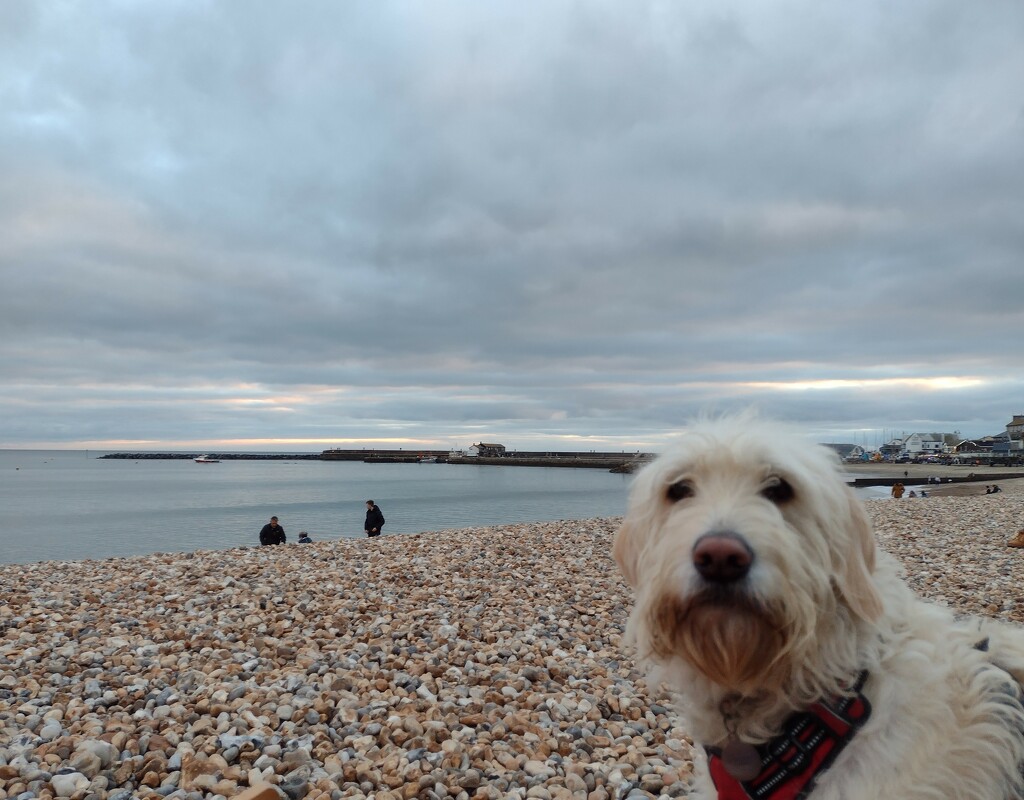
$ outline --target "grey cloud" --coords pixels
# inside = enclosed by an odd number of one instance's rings
[[[382,436],[394,426],[415,437],[478,429],[541,440],[577,434],[657,440],[701,407],[749,404],[829,429],[897,428],[921,419],[987,434],[1019,410],[1017,334],[1024,323],[1020,260],[1024,238],[1024,105],[1013,77],[1024,72],[1024,13],[1016,3],[995,1],[980,11],[947,1],[920,8],[745,3],[615,4],[352,6],[314,2],[293,13],[239,3],[76,6],[11,2],[0,33],[0,280],[0,366],[11,379],[0,400],[0,444],[118,438],[128,426],[139,439]],[[826,379],[866,380],[895,377],[975,377],[980,388],[923,391],[879,386],[798,392],[749,385]],[[323,392],[289,410],[240,405],[190,411],[176,388],[207,387],[239,399]],[[136,386],[150,386],[161,398],[134,400]],[[89,405],[76,402],[88,387],[100,387]]]

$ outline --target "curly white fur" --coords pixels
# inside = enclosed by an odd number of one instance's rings
[[[739,698],[738,736],[754,744],[772,738],[788,716],[822,698],[836,695],[864,669],[871,675],[863,691],[874,709],[870,719],[816,784],[811,800],[1024,800],[1024,717],[1019,686],[1024,677],[1024,630],[991,621],[956,619],[948,609],[919,600],[901,579],[896,561],[876,548],[868,517],[842,477],[839,462],[830,450],[809,443],[782,426],[746,415],[697,423],[668,451],[636,476],[627,516],[615,539],[615,558],[636,595],[627,633],[655,674],[681,693],[681,711],[696,742],[720,746],[727,737],[720,709],[725,698]],[[693,549],[700,536],[725,532],[743,540],[754,557],[748,575],[727,588],[711,586],[694,565]],[[717,797],[705,767],[698,776],[697,798]],[[783,481],[793,489],[791,498],[771,490]],[[987,637],[988,651],[975,647]]]

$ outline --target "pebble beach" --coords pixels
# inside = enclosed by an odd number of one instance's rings
[[[619,639],[632,601],[609,555],[617,519],[511,525],[268,548],[257,547],[93,561],[6,565],[0,571],[0,800],[56,797],[90,800],[230,798],[259,786],[293,800],[355,798],[651,798],[687,796],[695,751],[663,688],[648,685]],[[1024,623],[1024,590],[1019,583],[1024,552],[1005,545],[1024,524],[1024,485],[1010,480],[999,494],[867,501],[880,545],[901,560],[916,592],[956,610]]]

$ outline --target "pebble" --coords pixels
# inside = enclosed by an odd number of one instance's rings
[[[193,800],[249,794],[295,800],[357,798],[535,798],[686,797],[695,749],[662,690],[649,686],[620,641],[632,597],[611,560],[611,541],[619,519],[524,524],[270,548],[252,548],[68,563],[5,565],[0,574],[0,800],[41,795],[96,800],[167,797]],[[916,591],[959,610],[1024,622],[1024,603],[1015,581],[1024,552],[1004,547],[1024,519],[1024,496],[1008,481],[999,496],[868,501],[880,545],[901,560]]]
[[[77,772],[70,772],[63,774],[58,774],[53,776],[50,783],[57,797],[70,797],[79,791],[89,786],[90,782],[88,777],[81,773]]]
[[[48,722],[39,732],[39,738],[45,742],[51,741],[61,735],[62,729],[59,723],[55,722]]]

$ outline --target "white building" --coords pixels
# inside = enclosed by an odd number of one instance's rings
[[[950,434],[932,433],[914,433],[905,438],[903,445],[903,454],[913,457],[936,455],[947,451],[947,447],[954,448],[960,440],[959,432]]]
[[[1024,449],[1024,415],[1014,415],[1013,419],[1006,425],[1006,430],[1009,441],[1009,450],[1016,450]]]

